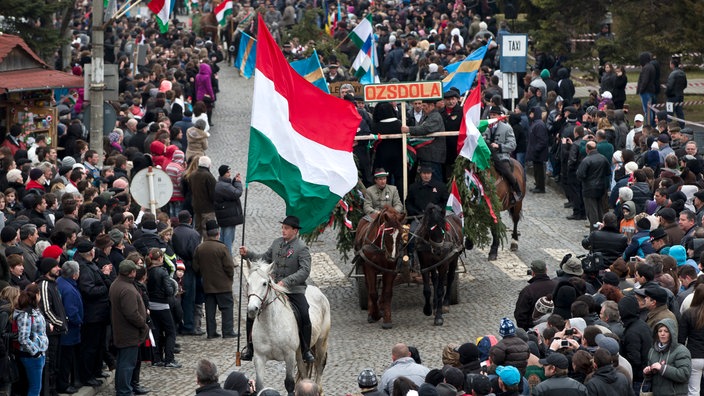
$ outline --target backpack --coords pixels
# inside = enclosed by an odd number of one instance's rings
[[[11,346],[13,351],[20,351],[21,347],[19,342],[18,340],[19,332],[18,325],[16,319],[13,318],[11,321],[11,331],[9,335],[11,342]],[[34,323],[34,318],[31,314],[30,316],[32,326]]]

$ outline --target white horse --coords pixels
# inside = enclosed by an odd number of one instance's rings
[[[293,376],[294,364],[297,364],[298,370],[297,380],[305,378],[312,378],[314,372],[316,382],[322,390],[322,377],[327,358],[328,338],[331,326],[330,309],[329,301],[319,288],[308,285],[305,293],[309,306],[309,314],[312,327],[311,336],[311,350],[315,357],[315,361],[309,365],[302,360],[297,322],[291,306],[286,295],[287,289],[276,284],[270,275],[272,265],[259,261],[248,265],[250,269],[248,280],[248,316],[255,319],[252,330],[252,340],[254,348],[253,360],[256,373],[256,389],[263,389],[265,365],[268,360],[285,361],[286,367],[285,388],[292,395],[296,383]]]

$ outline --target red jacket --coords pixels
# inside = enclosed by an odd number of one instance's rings
[[[11,139],[11,136],[7,136],[3,141],[1,145],[1,146],[10,148],[11,151],[13,156],[14,156],[17,151],[21,149],[22,150],[27,150],[27,145],[23,142],[19,141],[19,145],[14,143]]]

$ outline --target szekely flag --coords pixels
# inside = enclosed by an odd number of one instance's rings
[[[168,30],[168,26],[171,10],[171,0],[151,0],[148,5],[149,9],[156,14],[157,22],[159,26],[161,33],[166,33]]]
[[[256,64],[250,134],[247,183],[257,181],[266,185],[282,197],[286,204],[286,214],[300,218],[301,232],[306,233],[327,222],[332,211],[346,193],[353,189],[357,182],[357,171],[352,153],[354,138],[361,118],[353,104],[325,93],[311,84],[290,67],[268,30],[260,14],[258,18],[258,32]],[[330,127],[334,125],[335,133],[330,133]]]
[[[227,21],[227,16],[233,14],[233,0],[226,0],[218,4],[215,8],[215,12],[216,18],[221,26],[225,26]]]
[[[481,94],[479,84],[469,94],[463,106],[463,120],[459,130],[458,143],[458,154],[470,160],[480,169],[487,169],[490,165],[490,160],[491,152],[481,134],[489,124],[486,120],[480,120],[481,116]],[[497,121],[495,119],[492,123]]]

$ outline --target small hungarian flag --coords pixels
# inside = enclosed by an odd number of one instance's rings
[[[218,4],[215,8],[215,12],[218,22],[221,26],[225,26],[227,21],[227,16],[232,15],[233,11],[233,0],[226,0]]]
[[[166,33],[168,30],[168,25],[170,17],[171,9],[171,0],[151,0],[148,5],[149,9],[156,14],[157,23],[158,23],[161,33]]]
[[[458,139],[458,154],[470,160],[481,170],[488,168],[490,165],[490,160],[491,152],[481,134],[489,124],[498,121],[488,122],[493,120],[480,120],[481,116],[481,96],[479,84],[469,94],[464,104],[463,109],[464,114],[462,123],[460,127]]]
[[[458,189],[455,180],[453,180],[449,197],[446,206],[446,211],[454,213],[458,216],[464,221],[464,218],[461,201]]]
[[[308,82],[290,67],[259,14],[258,21],[258,36],[248,159],[247,182],[257,181],[266,185],[276,192],[286,202],[286,214],[296,216],[300,219],[301,233],[308,233],[327,221],[336,205],[357,184],[357,171],[352,152],[354,139],[361,117],[353,104],[325,93]],[[335,133],[330,133],[330,125],[335,125]]]

